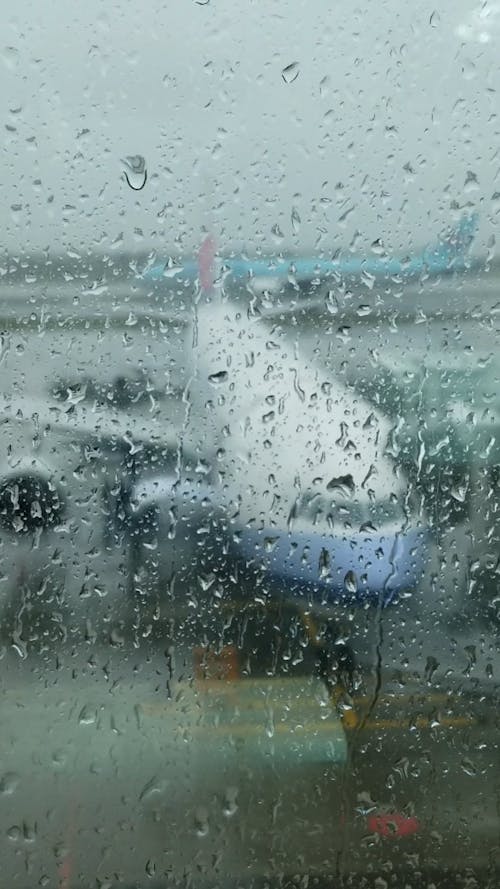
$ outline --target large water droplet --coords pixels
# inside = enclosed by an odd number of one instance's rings
[[[355,488],[355,484],[352,474],[342,476],[334,477],[327,483],[327,491],[336,491],[345,496],[353,495]]]
[[[360,304],[357,309],[356,311],[358,316],[360,317],[364,317],[370,314],[372,310],[370,306],[366,304]]]
[[[274,551],[280,539],[279,535],[274,537],[264,537],[264,549],[266,553],[270,553]]]
[[[96,722],[97,716],[96,710],[89,705],[85,705],[81,710],[78,719],[79,723],[83,725],[91,725]]]
[[[358,588],[356,575],[353,570],[349,570],[346,574],[344,578],[344,586],[347,592],[352,593],[356,593]]]
[[[282,73],[282,77],[285,82],[289,84],[296,80],[300,72],[300,67],[298,62],[293,62],[283,68]]]
[[[467,496],[468,486],[468,481],[464,481],[451,488],[450,492],[453,499],[461,503],[465,502]]]
[[[141,155],[135,155],[133,156],[128,156],[122,160],[124,167],[124,175],[127,183],[132,190],[138,191],[145,187],[147,179],[147,171],[145,158]]]
[[[210,374],[208,378],[210,383],[214,385],[219,385],[227,381],[228,377],[227,371],[222,370],[211,374]]]
[[[377,531],[377,527],[370,521],[369,521],[362,523],[360,526],[360,533],[376,533]]]

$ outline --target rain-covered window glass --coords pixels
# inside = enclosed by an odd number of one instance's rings
[[[496,246],[500,204],[500,3],[495,0],[335,3],[324,0],[164,0],[90,0],[85,4],[4,0],[0,48],[2,143],[0,270],[0,717],[0,887],[63,889],[234,889],[404,889],[495,889],[500,883],[499,671],[500,665],[500,269]]]

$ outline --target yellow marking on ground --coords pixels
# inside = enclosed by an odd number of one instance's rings
[[[148,702],[140,704],[140,708],[143,713],[150,716],[160,715],[167,715],[179,712],[177,708],[189,710],[196,714],[207,713],[218,713],[232,716],[235,711],[258,713],[264,712],[268,713],[271,709],[278,718],[280,714],[286,713],[288,721],[294,718],[294,713],[298,713],[307,720],[311,714],[317,714],[321,709],[325,714],[325,719],[338,718],[333,708],[329,707],[322,708],[318,703],[314,707],[312,702],[310,705],[290,706],[286,700],[273,699],[269,701],[246,701],[240,697],[235,702],[234,711],[227,707],[217,708],[217,699],[202,700],[198,699],[188,702],[179,701],[177,705],[173,702]]]
[[[393,705],[400,701],[406,701],[415,699],[415,704],[420,706],[435,703],[440,703],[444,701],[449,701],[452,696],[446,693],[426,693],[422,691],[414,691],[403,694],[381,694],[378,702],[378,706],[387,705]],[[356,695],[355,699],[357,704],[370,704],[372,700],[372,696],[366,695]]]
[[[472,717],[450,717],[442,718],[437,721],[428,717],[419,717],[414,720],[389,719],[371,720],[363,723],[361,717],[352,711],[349,711],[348,719],[345,712],[342,717],[343,723],[346,730],[361,729],[361,730],[392,729],[397,729],[410,730],[414,728],[421,729],[457,727],[463,727],[477,724],[477,720]]]
[[[375,731],[385,729],[409,731],[413,729],[449,728],[473,726],[477,722],[474,718],[463,716],[441,718],[438,722],[431,722],[431,717],[418,717],[414,720],[392,719],[372,719],[362,724],[361,717],[353,710],[343,712],[340,723],[336,717],[329,716],[323,721],[307,721],[294,723],[288,722],[274,722],[274,734],[298,734],[338,731],[340,724],[347,731],[358,729]],[[197,733],[234,734],[257,734],[265,731],[265,725],[261,723],[254,724],[227,721],[221,713],[221,720],[218,725],[197,725],[189,729]],[[145,716],[159,717],[168,715],[172,713],[172,704],[164,703],[142,703],[141,709]],[[199,720],[207,717],[207,713],[201,707],[192,713]]]
[[[343,738],[340,722],[330,722],[326,721],[322,723],[296,724],[275,723],[270,734],[263,723],[233,723],[223,722],[216,725],[197,725],[188,729],[195,735],[222,735],[231,737],[250,736],[261,736],[271,741],[275,735],[310,736],[312,740],[318,733],[327,733],[340,740]]]

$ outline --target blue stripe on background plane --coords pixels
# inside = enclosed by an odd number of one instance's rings
[[[368,257],[339,255],[333,258],[309,257],[296,258],[286,257],[249,259],[239,256],[221,258],[221,272],[225,279],[240,283],[253,278],[263,277],[285,282],[291,278],[300,284],[334,275],[345,277],[357,277],[368,275],[378,279],[397,277],[406,280],[426,274],[435,276],[465,269],[469,264],[468,253],[478,228],[478,215],[473,213],[463,215],[458,224],[451,227],[438,238],[435,244],[427,246],[417,254],[399,258],[375,254]],[[174,263],[170,262],[157,264],[146,270],[142,276],[145,281],[157,282],[162,280],[199,281],[200,269],[199,260],[190,260]]]

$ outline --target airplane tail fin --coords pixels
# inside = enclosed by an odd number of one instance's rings
[[[198,276],[200,288],[202,294],[207,294],[214,290],[216,273],[215,261],[216,255],[216,244],[215,240],[211,235],[207,235],[200,247],[198,254]]]

